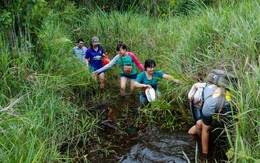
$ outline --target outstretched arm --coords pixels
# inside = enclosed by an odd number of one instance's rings
[[[148,84],[143,84],[136,81],[134,83],[134,87],[141,88],[145,87],[152,88],[152,86]]]
[[[139,70],[140,68],[143,72],[145,69],[142,64],[141,64],[137,58],[133,53],[129,52],[128,51],[128,55],[132,57],[133,62],[135,63],[138,68],[139,66]]]
[[[104,71],[108,69],[114,65],[114,63],[115,65],[119,57],[119,54],[117,54],[107,65],[95,71],[94,73],[97,74],[100,72]]]
[[[177,83],[181,82],[177,79],[176,79],[169,75],[164,73],[163,76],[163,78],[172,80],[173,81]]]

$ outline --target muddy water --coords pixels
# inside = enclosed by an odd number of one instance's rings
[[[90,162],[102,162],[109,163],[120,162],[129,163],[135,162],[139,163],[162,162],[194,162],[199,161],[195,158],[200,156],[195,152],[201,150],[200,139],[191,136],[187,133],[188,129],[192,124],[183,124],[181,132],[180,130],[171,131],[168,129],[160,129],[160,124],[150,124],[145,122],[146,117],[140,117],[140,109],[136,109],[139,107],[139,95],[132,96],[128,95],[126,98],[122,98],[114,93],[108,92],[112,94],[105,93],[106,97],[99,97],[94,99],[100,99],[93,102],[93,95],[88,93],[86,97],[86,108],[93,108],[93,115],[96,115],[97,110],[101,114],[98,125],[101,129],[96,132],[101,141],[95,142],[91,142],[82,146],[78,146],[72,155],[80,155],[80,158],[87,156],[87,160]],[[226,160],[224,148],[228,148],[226,141],[221,142],[220,140],[216,141],[219,137],[219,133],[214,132],[215,137],[213,137],[209,146],[211,153],[209,157],[210,161],[208,162],[221,162],[221,160]],[[79,148],[83,151],[82,154],[78,154]],[[219,127],[211,127],[215,129]]]
[[[127,163],[134,162],[168,162],[166,163],[175,162],[179,162],[177,163],[192,161],[190,162],[194,162],[195,151],[196,143],[193,141],[191,141],[191,137],[185,133],[181,132],[177,133],[166,131],[160,130],[155,126],[150,126],[146,128],[147,132],[142,135],[143,137],[134,145],[130,145],[130,150],[120,153],[119,154],[121,158],[119,162]],[[186,159],[185,154],[187,157]]]
[[[158,126],[149,124],[135,123],[139,113],[137,109],[139,103],[138,96],[132,97],[127,97],[113,103],[111,99],[110,102],[103,103],[100,107],[101,109],[105,109],[103,112],[104,114],[100,121],[100,125],[103,129],[98,132],[100,137],[109,141],[112,147],[109,149],[114,151],[113,153],[106,157],[93,158],[89,161],[102,162],[121,162],[125,163],[140,162],[183,162],[195,162],[196,141],[192,140],[195,139],[188,134],[187,135],[187,131],[179,131],[173,132],[169,130],[162,129]]]

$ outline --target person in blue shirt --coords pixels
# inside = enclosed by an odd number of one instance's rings
[[[90,47],[87,50],[85,56],[86,66],[89,67],[90,71],[93,72],[103,67],[102,64],[102,57],[104,57],[106,56],[104,52],[103,48],[100,44],[99,38],[95,36],[94,36],[91,41]],[[105,75],[103,71],[102,71],[97,74],[99,78],[100,84],[101,93],[104,89],[104,81]],[[93,76],[96,81],[96,75],[93,75]]]
[[[153,88],[156,92],[157,96],[160,95],[157,84],[159,79],[163,78],[168,79],[170,79],[177,83],[179,83],[179,79],[175,79],[171,76],[162,72],[162,71],[155,70],[155,68],[156,64],[154,60],[150,59],[147,59],[144,66],[145,70],[139,74],[138,75],[135,82],[134,83],[134,87],[142,88],[140,89],[143,90],[147,88]],[[142,91],[140,92],[140,96],[139,98],[142,106],[144,106],[148,104],[149,102],[144,92],[146,91]]]
[[[80,37],[77,41],[77,46],[73,47],[72,52],[73,55],[79,59],[79,62],[80,60],[82,64],[85,65],[85,54],[87,49],[84,45],[84,40],[81,38]]]

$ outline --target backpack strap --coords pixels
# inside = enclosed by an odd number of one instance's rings
[[[221,93],[218,105],[217,109],[218,107],[218,114],[217,118],[219,122],[221,121],[220,118],[220,113],[222,110],[224,106],[225,100],[226,89],[223,87],[221,87]]]

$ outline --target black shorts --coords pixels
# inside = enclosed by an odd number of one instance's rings
[[[230,105],[226,106],[222,109],[222,110],[220,114],[220,119],[222,123],[228,123],[230,120],[232,114],[230,113],[232,113]],[[212,116],[209,117],[205,116],[202,114],[202,120],[205,125],[210,126],[212,122]]]

